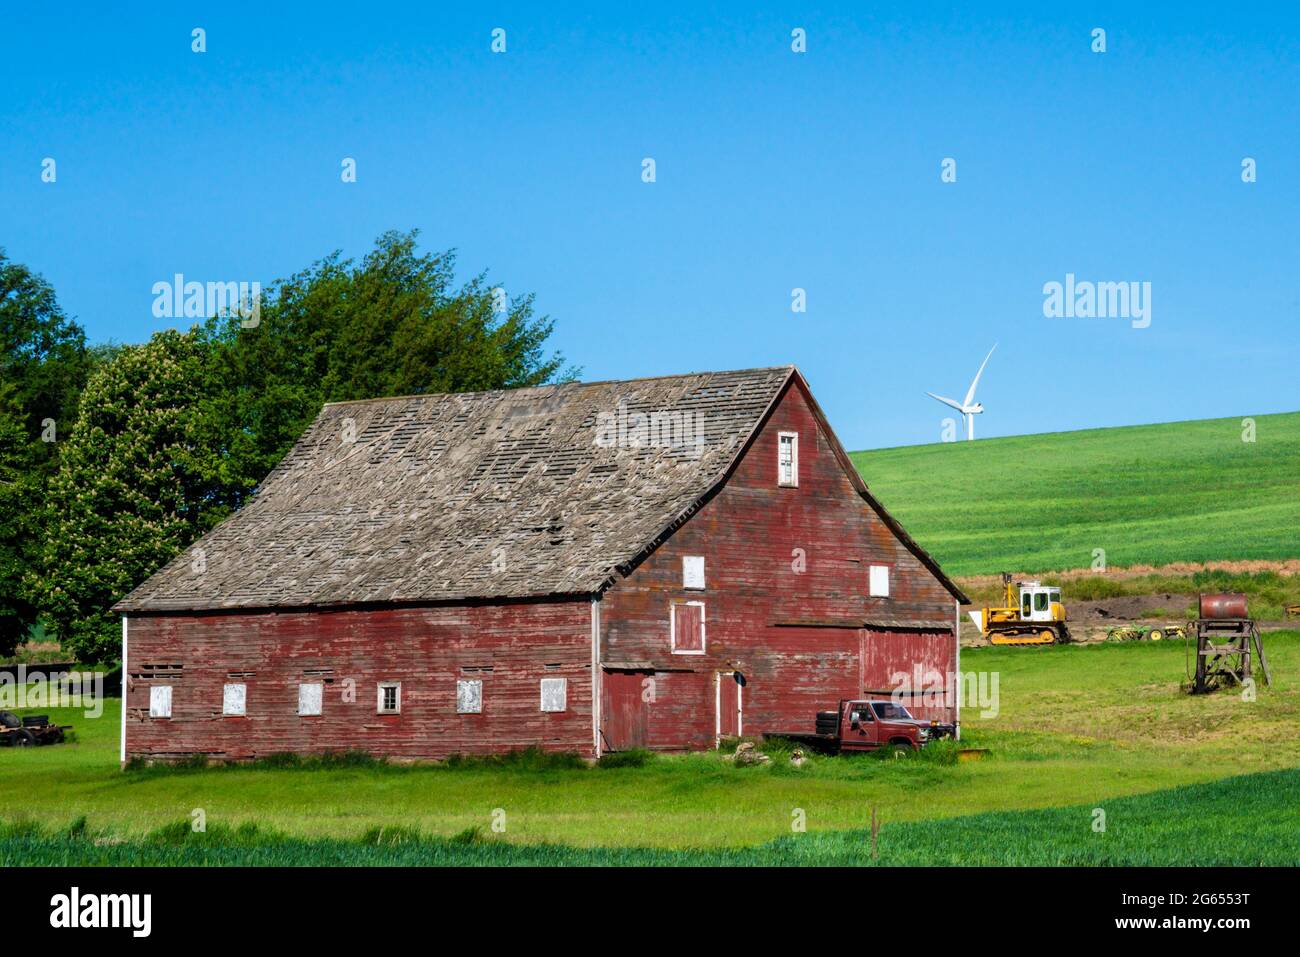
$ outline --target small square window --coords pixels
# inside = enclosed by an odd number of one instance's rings
[[[683,587],[687,589],[696,589],[701,590],[705,588],[705,565],[703,556],[684,556],[682,560],[683,566]]]
[[[792,432],[779,432],[778,437],[778,485],[785,487],[798,487],[798,433]]]
[[[150,688],[150,709],[149,714],[151,718],[171,718],[172,706],[173,689],[171,685],[155,685]]]
[[[225,683],[223,690],[223,714],[233,716],[244,716],[246,712],[246,685],[242,683]]]
[[[888,597],[890,593],[889,567],[885,565],[870,565],[869,570],[869,596],[874,597]]]
[[[401,699],[400,682],[384,682],[378,684],[377,695],[377,712],[381,714],[399,714],[401,709]]]
[[[318,716],[322,714],[323,684],[318,683],[299,683],[299,690],[298,713],[303,716]]]
[[[477,679],[457,680],[457,712],[463,714],[478,714],[482,712],[482,681]]]
[[[541,689],[541,712],[565,712],[567,705],[567,678],[545,678],[540,681]]]

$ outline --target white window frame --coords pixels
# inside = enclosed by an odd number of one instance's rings
[[[561,677],[541,678],[539,685],[540,697],[539,707],[542,712],[553,713],[562,713],[567,711],[567,678]],[[559,708],[546,706],[547,698],[547,688],[549,682],[553,687],[558,682],[561,699]]]
[[[799,433],[791,431],[779,431],[778,436],[777,475],[779,487],[797,488],[799,483]],[[789,480],[785,479],[782,470],[782,446],[786,438],[791,439],[791,476]]]
[[[172,717],[173,685],[151,685],[150,690],[150,698],[149,717],[157,719],[168,719]]]
[[[890,565],[872,564],[868,567],[869,587],[869,597],[890,597]]]
[[[456,709],[458,714],[481,714],[483,709],[483,681],[479,679],[457,679]],[[462,686],[477,686],[476,696],[477,700],[477,707],[471,708],[462,708]]]
[[[323,682],[300,682],[298,686],[298,716],[319,716],[323,715],[324,686]],[[316,710],[312,711],[303,709],[312,703],[304,696],[304,690],[312,687],[318,689],[315,702]]]
[[[670,608],[670,646],[672,654],[683,655],[705,655],[707,647],[706,621],[705,602],[696,600],[684,602],[673,602]],[[676,646],[675,637],[675,628],[676,608],[682,606],[699,606],[701,622],[701,646],[700,650],[688,649],[679,650]]]
[[[247,710],[247,687],[245,682],[228,682],[223,685],[223,707],[222,712],[224,716],[246,716]],[[238,689],[237,693],[233,689]],[[235,700],[237,696],[237,705]]]
[[[705,561],[704,556],[693,556],[689,555],[682,558],[683,589],[692,590],[704,590],[706,586],[705,571]]]
[[[377,691],[376,714],[401,714],[401,681],[385,681],[377,683]],[[384,691],[389,688],[395,689],[395,706],[391,709],[384,707]]]

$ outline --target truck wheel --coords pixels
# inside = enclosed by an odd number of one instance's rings
[[[29,730],[22,729],[17,732],[13,743],[15,747],[30,747],[36,744],[35,736]]]
[[[914,749],[909,742],[892,742],[889,746],[889,756],[894,759],[898,759],[908,757]]]

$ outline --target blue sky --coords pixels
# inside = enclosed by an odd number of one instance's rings
[[[140,341],[173,321],[153,317],[151,285],[180,271],[189,279],[273,281],[332,251],[361,256],[383,230],[420,228],[426,249],[457,248],[463,275],[483,270],[513,294],[530,290],[557,324],[554,344],[592,380],[796,362],[850,449],[937,441],[946,411],[923,392],[961,396],[989,346],[1000,343],[980,386],[980,437],[1300,409],[1300,227],[1300,12],[1280,5],[1074,5],[752,5],[387,4],[370,6],[212,4],[10,6],[0,38],[0,246],[47,277],[94,340]],[[1042,285],[1070,273],[1082,280],[1151,282],[1151,326],[1138,330],[1124,318],[1044,318]],[[342,158],[357,159],[357,183],[340,182]],[[191,53],[192,28],[207,30],[207,53]],[[807,290],[807,313],[791,313],[792,288]],[[1242,183],[1242,158],[1256,159],[1258,182]],[[957,182],[940,182],[943,158],[957,160]],[[491,30],[506,29],[507,52],[491,53]],[[807,53],[791,52],[793,28],[807,30]],[[57,182],[41,182],[43,158],[56,158]],[[657,182],[641,182],[642,158],[655,158]],[[1106,53],[1092,53],[1092,28],[1106,29]]]

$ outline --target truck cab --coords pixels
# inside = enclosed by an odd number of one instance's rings
[[[930,722],[914,718],[905,706],[886,700],[854,700],[841,702],[839,744],[841,751],[872,750],[881,747],[893,747],[906,750],[915,750],[927,743],[930,733]]]

